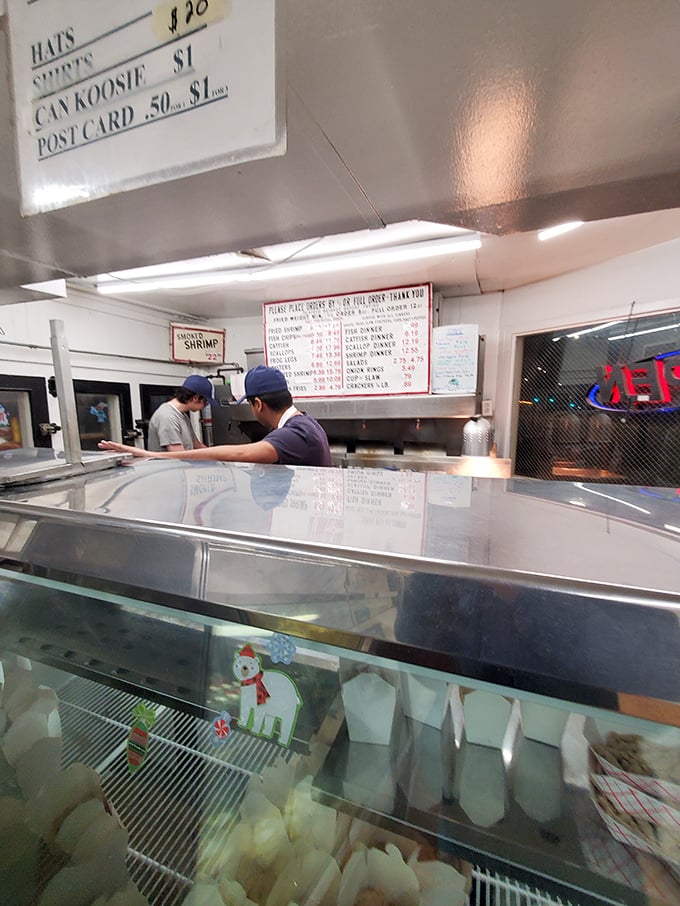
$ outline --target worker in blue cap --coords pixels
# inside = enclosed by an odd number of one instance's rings
[[[103,440],[99,445],[100,449],[131,454],[137,457],[168,458],[207,461],[278,463],[289,465],[303,465],[326,466],[333,465],[327,436],[323,428],[318,422],[295,407],[285,376],[279,369],[262,365],[258,365],[247,372],[245,379],[245,395],[236,402],[241,403],[247,400],[258,423],[270,431],[265,438],[252,443],[176,449],[157,452]]]
[[[201,412],[206,405],[215,403],[213,384],[204,376],[194,374],[187,377],[181,387],[177,388],[172,398],[158,407],[150,418],[148,429],[148,450],[157,453],[167,451],[174,452],[201,449],[205,447],[195,434],[191,422],[191,412]]]

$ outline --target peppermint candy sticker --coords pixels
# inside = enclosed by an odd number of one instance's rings
[[[231,733],[231,724],[232,718],[228,711],[223,711],[212,722],[211,732],[213,744],[220,745],[225,743],[229,740]]]

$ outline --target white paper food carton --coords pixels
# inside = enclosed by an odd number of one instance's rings
[[[376,673],[364,672],[358,674],[342,685],[342,695],[349,737],[351,741],[389,745],[396,706],[396,689],[389,683]]]

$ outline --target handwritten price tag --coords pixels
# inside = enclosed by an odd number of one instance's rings
[[[160,4],[153,12],[152,26],[154,33],[159,40],[163,42],[184,36],[226,17],[227,5],[227,0],[181,0],[177,2],[170,1]]]

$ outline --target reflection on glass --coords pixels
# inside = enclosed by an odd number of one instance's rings
[[[3,389],[0,393],[0,451],[24,447],[33,446],[29,393],[22,391]]]
[[[81,446],[83,450],[97,450],[99,441],[104,440],[122,440],[120,409],[120,402],[117,396],[113,394],[101,394],[86,392],[75,392]]]

